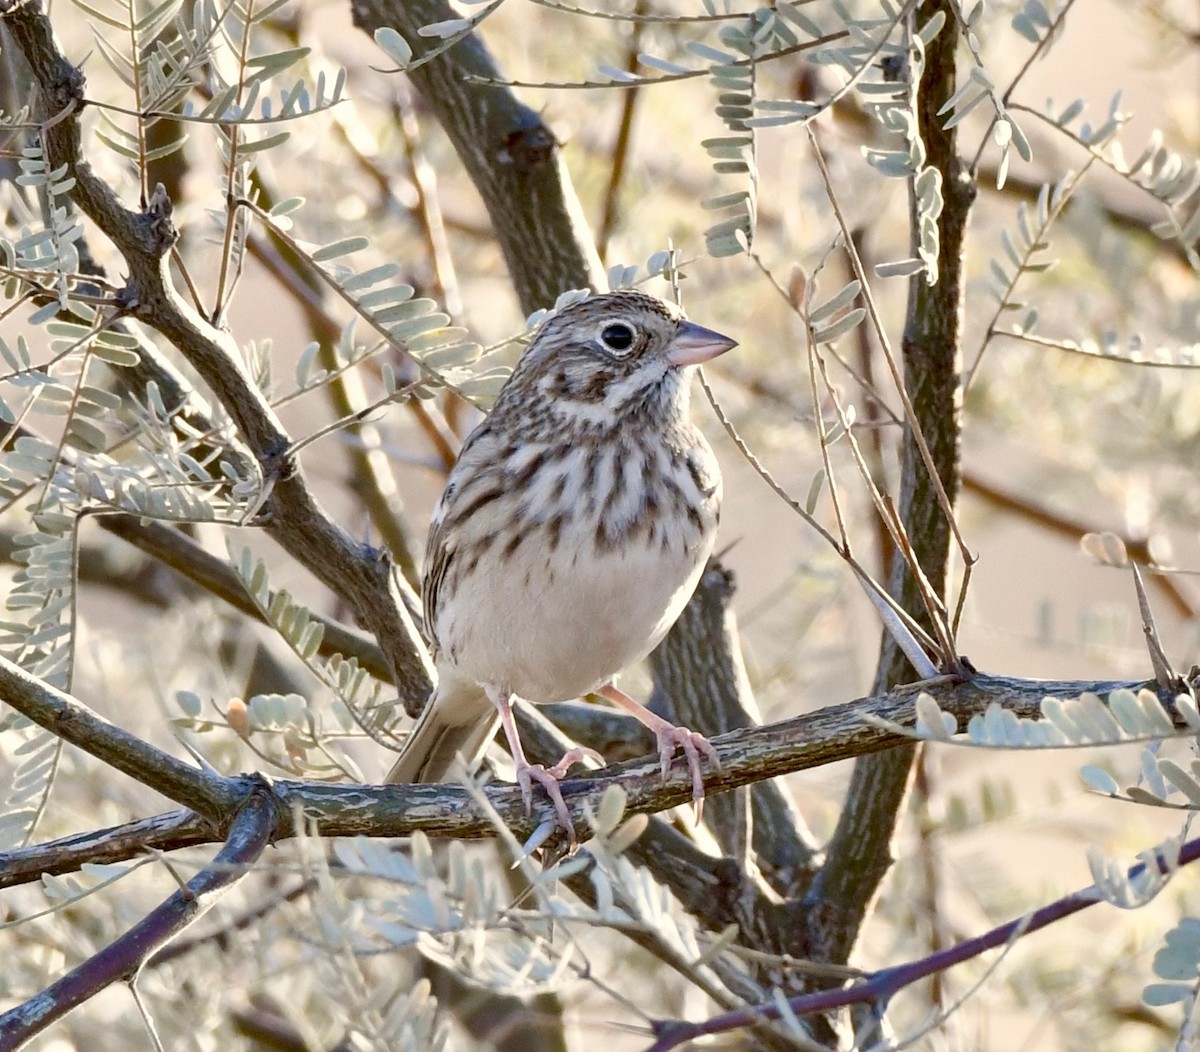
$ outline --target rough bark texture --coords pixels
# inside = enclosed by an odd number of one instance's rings
[[[84,751],[173,800],[194,803],[194,812],[219,816],[213,822],[179,813],[0,853],[0,889],[38,879],[40,873],[73,873],[85,862],[125,860],[150,847],[163,851],[222,840],[224,824],[242,803],[253,776],[229,777],[165,763],[160,751],[113,728],[77,700],[36,681],[12,665],[0,661],[0,690],[10,706]],[[913,691],[902,691],[835,704],[771,725],[734,731],[714,741],[723,766],[706,781],[711,796],[806,769],[899,747],[912,740],[873,721],[909,726],[915,722]],[[495,826],[465,788],[453,784],[380,786],[278,780],[271,783],[281,813],[278,837],[293,836],[295,814],[310,818],[325,836],[406,836],[420,830],[433,837],[481,839],[495,836]],[[1018,717],[1037,717],[1045,696],[1076,697],[1087,690],[1104,696],[1118,688],[1154,690],[1170,713],[1174,703],[1151,682],[1022,680],[977,674],[969,682],[937,684],[928,693],[965,728],[968,720],[996,703]],[[701,850],[687,835],[673,831],[655,846],[644,837],[631,848],[704,924],[718,930],[729,922],[728,904],[712,887],[732,884],[719,873],[726,861]],[[574,823],[586,829],[586,809],[596,808],[605,789],[617,778],[626,792],[628,812],[652,814],[691,802],[689,773],[677,767],[665,784],[660,779],[656,757],[643,757],[563,782],[563,794]],[[535,799],[534,815],[527,815],[518,787],[493,783],[482,790],[502,821],[519,837],[528,837],[551,811],[548,801]],[[697,863],[697,872],[683,875],[680,866]],[[766,888],[763,900],[781,901]],[[674,858],[659,849],[671,843]]]
[[[655,682],[668,699],[674,721],[711,737],[761,723],[741,657],[732,605],[734,586],[732,573],[714,561],[709,565],[693,597],[674,628],[649,658]],[[808,835],[803,818],[777,783],[764,781],[750,788],[707,801],[705,815],[724,853],[732,859],[755,865],[781,895],[794,895],[810,882],[816,850]]]
[[[478,82],[503,78],[482,41],[474,34],[408,74],[425,102],[449,137],[488,210],[522,309],[527,313],[552,304],[561,292],[574,288],[605,289],[606,278],[562,160],[558,141],[539,115],[506,88]],[[352,0],[351,8],[356,25],[369,33],[386,26],[399,31],[413,49],[417,60],[437,43],[419,35],[422,26],[458,17],[458,13],[441,0]]]

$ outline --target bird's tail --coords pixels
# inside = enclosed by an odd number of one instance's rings
[[[385,778],[385,783],[431,783],[444,781],[451,775],[457,755],[461,754],[468,770],[473,771],[481,761],[499,722],[499,713],[480,687],[471,684],[451,683],[443,679],[408,736],[395,763]]]

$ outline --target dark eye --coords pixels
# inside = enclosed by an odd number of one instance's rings
[[[623,322],[617,322],[607,326],[601,333],[601,339],[607,349],[616,352],[626,352],[633,346],[635,339],[635,332],[631,326]]]

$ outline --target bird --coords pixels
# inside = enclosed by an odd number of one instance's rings
[[[474,771],[500,725],[507,741],[528,814],[535,782],[542,786],[574,843],[574,830],[559,785],[571,765],[587,757],[604,762],[594,750],[576,746],[551,768],[528,763],[512,713],[513,702],[552,703],[597,694],[633,715],[655,735],[664,780],[677,747],[683,750],[691,775],[698,820],[704,794],[701,756],[719,766],[715,750],[703,736],[659,717],[615,686],[616,675],[645,657],[669,630],[692,595],[715,544],[722,490],[719,463],[689,415],[693,368],[737,346],[735,340],[688,320],[677,306],[640,291],[626,290],[592,295],[553,314],[542,324],[497,396],[493,408],[464,442],[431,518],[423,576],[424,619],[437,674],[437,685],[385,780],[391,784],[446,781],[459,757]]]

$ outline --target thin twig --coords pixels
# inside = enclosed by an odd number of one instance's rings
[[[810,126],[807,130],[811,147],[827,191],[827,195],[846,240],[846,250],[862,288],[861,292],[904,410],[905,416],[939,502],[965,563],[975,562],[976,557],[970,550],[960,531],[954,512],[903,381],[898,363],[887,336],[870,287],[869,280],[850,238],[850,229],[833,188],[833,183],[819,143]]]
[[[596,249],[602,261],[608,263],[608,249],[620,212],[620,192],[626,174],[634,120],[642,94],[641,90],[631,89],[622,97],[620,118],[616,137],[611,150],[611,163],[603,198],[600,221],[596,236]],[[624,66],[628,73],[633,74],[637,68],[644,23],[636,20],[631,28]],[[635,15],[642,15],[647,10],[645,0],[638,0],[635,6]]]
[[[990,950],[1002,947],[1105,900],[1093,885],[983,934],[916,961],[874,972],[867,978],[843,988],[818,992],[789,999],[788,1006],[798,1016],[831,1011],[853,1005],[885,1004],[899,992],[914,983],[972,959]],[[659,1022],[657,1039],[646,1052],[663,1052],[702,1037],[742,1029],[765,1018],[776,1019],[780,1013],[776,1005],[769,1003],[749,1009],[730,1013],[698,1023],[672,1020]],[[1156,853],[1154,866],[1164,875],[1200,859],[1200,838],[1183,844],[1171,866]],[[1129,868],[1128,880],[1138,879],[1149,867],[1142,863]]]
[[[224,893],[243,880],[271,840],[277,815],[270,790],[261,782],[245,801],[233,818],[225,844],[209,866],[122,936],[38,994],[0,1016],[0,1052],[14,1052],[36,1034],[114,982],[136,975],[152,952],[199,919]]]

